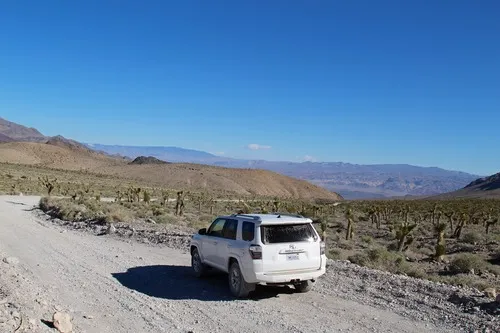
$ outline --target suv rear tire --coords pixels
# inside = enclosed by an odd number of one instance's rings
[[[300,293],[305,293],[311,291],[313,287],[315,284],[316,283],[310,280],[305,280],[307,281],[302,281],[294,285],[295,289]]]
[[[239,265],[235,260],[231,265],[228,273],[229,287],[232,295],[238,298],[246,298],[251,291],[255,290],[255,284],[248,283],[245,281],[240,269]]]
[[[194,248],[192,252],[191,259],[191,265],[194,272],[195,276],[199,278],[204,276],[207,270],[208,269],[206,265],[202,263],[201,258],[200,256],[197,248]]]

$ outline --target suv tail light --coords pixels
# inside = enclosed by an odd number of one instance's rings
[[[325,254],[326,246],[325,242],[323,241],[321,241],[320,244],[320,254],[323,255]]]
[[[253,259],[255,260],[262,259],[262,250],[261,246],[257,245],[252,245],[249,247],[249,251],[252,258]]]

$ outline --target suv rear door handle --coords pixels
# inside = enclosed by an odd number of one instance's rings
[[[213,244],[216,245],[219,243],[217,241],[213,241]]]

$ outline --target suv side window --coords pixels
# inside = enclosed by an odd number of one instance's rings
[[[221,237],[225,238],[235,240],[237,235],[238,220],[237,222],[237,220],[229,219],[227,219],[225,225],[224,224],[223,236]]]
[[[214,221],[207,232],[208,237],[209,236],[218,237],[223,237],[223,231],[224,225],[226,221],[225,219],[218,219]]]
[[[253,241],[255,236],[255,224],[252,222],[243,222],[242,227],[242,239],[245,241]]]

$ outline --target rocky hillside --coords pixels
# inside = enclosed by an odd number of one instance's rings
[[[74,151],[78,151],[91,154],[95,154],[96,153],[85,146],[76,141],[68,139],[62,136],[58,135],[59,136],[50,137],[45,143],[49,145],[55,146],[63,148],[67,148]]]
[[[500,172],[491,176],[477,179],[472,182],[460,190],[448,193],[439,196],[437,197],[448,198],[456,197],[459,198],[500,198]]]
[[[136,165],[153,164],[168,164],[168,162],[161,160],[151,156],[140,156],[136,158],[131,162],[128,164],[132,165]]]
[[[16,141],[23,141],[42,142],[48,140],[44,135],[34,128],[29,128],[9,121],[2,118],[0,118],[0,134],[8,137]]]
[[[6,135],[0,133],[0,143],[10,142],[14,141],[14,140]]]

